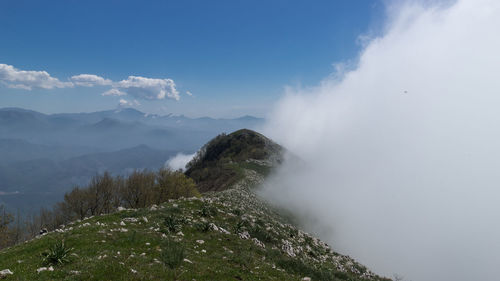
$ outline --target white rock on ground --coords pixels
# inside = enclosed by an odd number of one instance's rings
[[[6,275],[11,275],[14,273],[9,269],[3,269],[5,270],[1,270],[0,273],[0,277],[3,277],[1,278],[8,276]]]
[[[249,239],[250,237],[249,233],[246,231],[242,233],[239,233],[239,237],[242,239]]]
[[[41,267],[36,270],[38,274],[39,273],[45,271],[54,271],[54,269],[51,265],[50,267],[46,268],[48,267]]]
[[[265,248],[265,244],[256,238],[252,238],[252,240],[254,243],[256,245],[262,248]]]

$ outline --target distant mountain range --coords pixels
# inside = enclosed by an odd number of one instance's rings
[[[197,118],[190,118],[183,116],[146,114],[130,108],[89,113],[79,113],[45,114],[34,111],[17,108],[2,108],[0,112],[0,139],[21,139],[37,144],[71,147],[75,146],[107,150],[117,150],[144,144],[157,149],[184,150],[195,150],[214,136],[222,132],[230,132],[242,128],[254,128],[263,123],[263,119],[250,116],[232,119],[216,119],[207,117]]]
[[[255,129],[263,123],[264,119],[248,116],[233,119],[191,118],[183,116],[146,114],[132,108],[85,113],[44,114],[39,112],[18,108],[1,108],[0,116],[0,202],[11,208],[35,208],[61,199],[64,193],[75,185],[87,183],[91,176],[108,170],[114,174],[125,174],[135,169],[157,169],[178,152],[191,153],[215,136],[223,132],[229,132],[243,128]]]

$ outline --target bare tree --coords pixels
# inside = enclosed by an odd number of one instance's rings
[[[11,237],[12,234],[9,226],[13,220],[13,215],[7,212],[3,205],[0,205],[0,249],[1,249],[8,246],[12,244]]]
[[[145,207],[150,204],[153,200],[153,187],[155,184],[155,174],[151,172],[145,170],[143,171],[134,171],[125,181],[124,185],[122,186],[120,194],[123,201],[127,207],[134,208],[141,208]]]

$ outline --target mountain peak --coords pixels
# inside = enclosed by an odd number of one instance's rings
[[[251,130],[245,129],[241,129],[228,135],[222,134],[214,138],[204,146],[187,166],[186,174],[195,180],[198,185],[201,192],[226,189],[233,183],[242,177],[241,169],[246,168],[251,168],[265,173],[277,163],[281,162],[284,149],[280,146],[261,134]]]

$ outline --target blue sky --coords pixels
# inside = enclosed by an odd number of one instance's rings
[[[285,85],[314,85],[334,71],[333,63],[355,59],[361,47],[356,41],[360,35],[372,32],[379,27],[384,15],[384,7],[380,0],[334,1],[241,1],[237,0],[221,1],[80,1],[76,0],[50,1],[5,0],[0,2],[0,64],[4,65],[0,72],[0,107],[14,106],[32,109],[48,113],[93,111],[116,108],[122,99],[122,106],[133,106],[144,112],[184,114],[190,116],[232,117],[248,114],[263,117],[283,94]],[[46,71],[50,78],[57,79],[56,84],[24,84],[24,75],[39,74],[21,71]],[[89,87],[78,85],[78,77],[71,78],[81,74],[91,74],[106,79]],[[164,89],[165,97],[155,92]],[[115,90],[109,95],[101,95],[111,89]],[[140,81],[128,76],[142,77]]]

